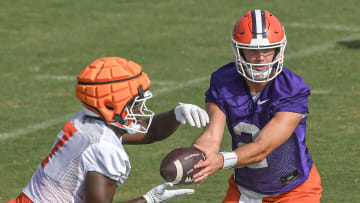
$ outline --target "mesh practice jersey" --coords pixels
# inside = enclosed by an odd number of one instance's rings
[[[225,113],[227,125],[232,137],[232,150],[252,142],[253,142],[260,131],[273,117],[278,112],[291,112],[300,113],[306,115],[308,112],[308,98],[310,94],[310,90],[301,77],[295,74],[288,69],[284,67],[282,72],[275,78],[271,80],[254,102],[245,80],[237,71],[234,63],[229,63],[212,74],[209,90],[206,93],[206,102],[215,103]],[[289,139],[266,157],[263,161],[249,165],[245,167],[234,169],[235,173],[235,182],[242,188],[248,189],[249,191],[264,195],[272,195],[285,192],[301,184],[308,178],[313,162],[308,152],[308,149],[305,144],[306,124],[307,117],[304,116]]]
[[[101,121],[92,118],[85,115],[83,111],[80,112],[67,122],[59,133],[50,153],[39,166],[28,185],[22,191],[34,202],[84,202],[84,188],[85,178],[88,171],[94,171],[100,173],[117,182],[117,186],[121,184],[128,178],[131,168],[128,156],[122,145],[122,140],[117,137],[114,132]]]

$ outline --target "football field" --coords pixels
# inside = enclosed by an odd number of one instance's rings
[[[328,203],[349,202],[360,202],[360,21],[360,0],[339,1],[313,0],[294,1],[284,0],[261,1],[251,0],[112,0],[105,1],[85,0],[71,1],[67,0],[0,0],[0,121],[0,202],[6,202],[20,194],[41,162],[49,152],[58,132],[67,120],[80,110],[81,105],[74,95],[77,74],[95,59],[107,56],[119,56],[140,63],[152,82],[150,89],[155,97],[148,102],[148,107],[158,113],[172,109],[178,102],[191,103],[204,107],[205,92],[208,87],[210,74],[221,66],[233,60],[233,55],[230,43],[231,31],[235,23],[247,10],[264,9],[274,14],[284,24],[288,41],[285,53],[285,66],[302,76],[313,92],[310,98],[306,141],[311,155],[322,178],[323,194],[322,202]],[[177,146],[189,146],[202,133],[201,129],[181,126],[176,133],[164,141],[148,145],[134,146],[125,146],[130,158],[132,170],[127,181],[118,188],[114,201],[124,201],[140,196],[153,187],[164,182],[159,173],[159,169],[162,158]],[[222,202],[232,170],[220,170],[200,184],[186,186],[196,190],[195,194],[170,202]],[[231,151],[231,138],[226,129],[221,151]]]

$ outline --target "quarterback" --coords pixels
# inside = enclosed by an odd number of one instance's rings
[[[77,77],[76,96],[82,103],[82,110],[66,123],[58,134],[50,152],[40,164],[28,184],[17,198],[10,203],[50,202],[74,202],[99,203],[112,202],[117,187],[127,179],[131,169],[129,158],[122,144],[147,144],[164,139],[169,136],[182,124],[189,123],[198,127],[205,126],[209,121],[207,113],[196,105],[188,104],[180,104],[170,111],[155,115],[146,105],[146,101],[153,96],[149,90],[150,81],[146,73],[142,72],[141,66],[134,62],[123,58],[115,57],[105,57],[95,61],[85,68]],[[135,203],[156,203],[194,193],[193,189],[169,189],[174,185],[171,183],[164,183],[152,189],[142,196],[129,201]]]
[[[206,154],[206,160],[197,164],[193,168],[205,168],[193,176],[195,183],[201,182],[213,173],[220,169],[233,168],[234,172],[229,179],[229,186],[223,203],[259,203],[263,202],[292,203],[320,202],[322,189],[321,180],[305,143],[307,112],[308,114],[308,99],[311,90],[301,77],[295,74],[289,69],[283,66],[284,58],[284,52],[287,41],[284,29],[276,17],[266,10],[252,10],[244,14],[236,23],[233,30],[231,42],[235,60],[223,66],[212,74],[209,88],[206,94],[206,109],[210,117],[210,122],[199,138],[195,140],[194,146]],[[226,124],[232,138],[232,152],[219,152]]]

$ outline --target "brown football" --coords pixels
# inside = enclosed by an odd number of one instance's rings
[[[194,148],[190,147],[180,147],[175,149],[166,155],[162,161],[160,168],[160,174],[167,182],[171,182],[176,185],[187,185],[193,183],[193,175],[202,169],[193,170],[193,166],[201,160],[205,160],[205,155],[200,151]]]

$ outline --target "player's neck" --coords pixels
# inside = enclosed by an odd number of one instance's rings
[[[250,92],[251,93],[255,94],[256,93],[262,92],[265,88],[267,86],[268,82],[260,83],[250,82],[252,81],[246,80],[246,82],[249,88]]]
[[[127,132],[124,130],[111,125],[108,125],[109,128],[112,129],[112,130],[119,139]]]

